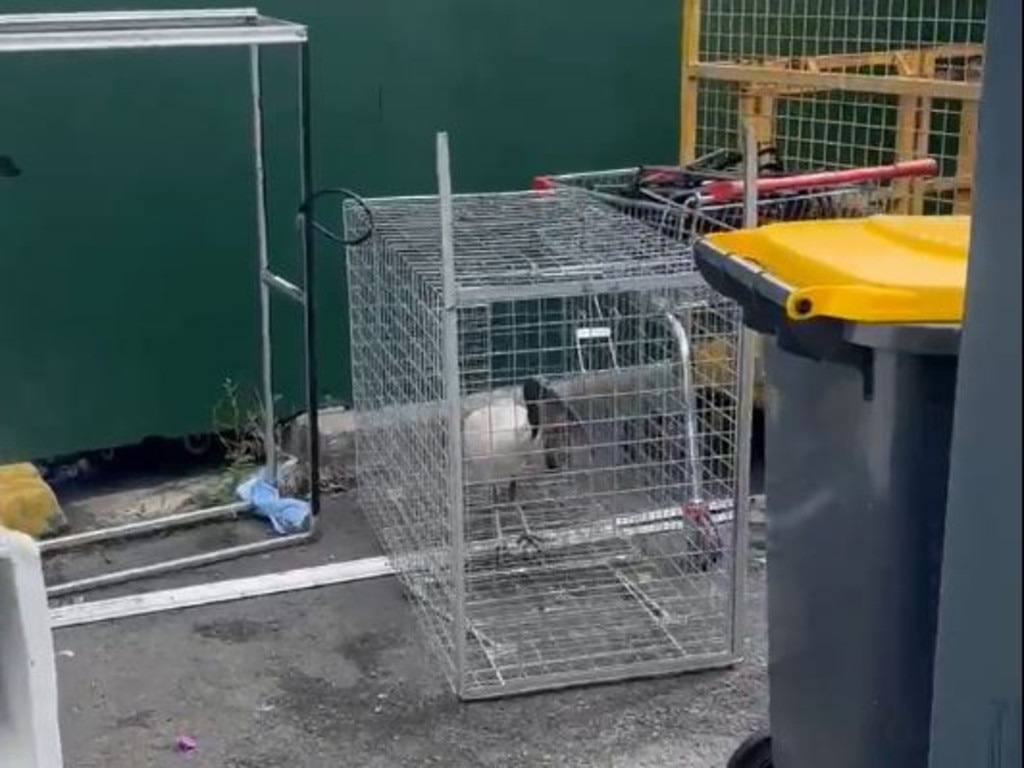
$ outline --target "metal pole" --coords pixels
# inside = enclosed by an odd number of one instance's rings
[[[1021,73],[1022,13],[1020,0],[989,0],[987,8],[986,49],[978,138],[966,304],[959,361],[938,626],[930,768],[1006,768],[1021,765],[1021,513],[1021,388],[1021,205]]]
[[[736,482],[733,521],[733,556],[732,561],[734,586],[731,609],[731,650],[734,656],[741,657],[745,638],[745,605],[747,556],[749,532],[750,474],[753,406],[755,338],[753,332],[741,325],[738,355],[739,362],[738,377],[736,468]],[[755,135],[750,126],[743,124],[744,148],[744,191],[743,204],[744,228],[755,228],[758,223],[758,147]]]
[[[49,597],[57,597],[102,587],[106,587],[131,581],[179,571],[225,561],[254,554],[263,553],[309,541],[312,537],[308,532],[261,540],[246,544],[216,550],[209,552],[112,572],[49,586],[46,591]]]
[[[274,402],[270,293],[263,276],[269,272],[269,260],[264,141],[263,131],[261,62],[259,46],[253,45],[250,49],[250,76],[253,142],[256,192],[259,290],[264,441],[266,476],[267,481],[276,484],[277,476],[276,420]]]
[[[235,518],[252,510],[252,505],[245,502],[236,502],[227,504],[145,520],[104,528],[96,529],[45,540],[38,543],[40,552],[47,553],[65,550],[108,541],[139,537],[159,532],[171,528],[177,528],[215,520]]]
[[[320,447],[318,367],[315,307],[316,286],[315,265],[315,236],[313,204],[314,187],[311,127],[310,56],[308,41],[300,46],[298,71],[300,151],[300,182],[303,205],[300,218],[303,289],[305,294],[304,309],[304,327],[306,406],[308,418],[308,456],[311,512],[315,519],[320,510]]]
[[[440,213],[444,312],[443,323],[443,361],[445,398],[448,406],[448,485],[450,506],[450,528],[454,605],[452,610],[455,654],[455,692],[461,696],[465,688],[466,660],[465,564],[461,423],[462,419],[461,388],[459,369],[457,284],[456,278],[453,232],[453,207],[448,138],[446,133],[438,133],[436,140],[436,162],[439,193],[438,197]]]

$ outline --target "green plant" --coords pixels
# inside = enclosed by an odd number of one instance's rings
[[[267,455],[266,436],[263,403],[258,394],[246,395],[232,378],[226,378],[222,385],[222,394],[213,407],[213,432],[225,451],[227,467],[216,483],[196,494],[190,500],[190,506],[204,507],[221,505],[235,500],[235,488],[257,468]],[[275,440],[280,445],[280,427],[275,424]]]
[[[213,409],[213,419],[214,431],[225,450],[229,464],[234,467],[251,468],[263,460],[267,451],[263,401],[257,393],[246,396],[231,378],[226,378],[222,384],[223,392]],[[280,442],[280,428],[275,424],[274,438],[276,442]]]

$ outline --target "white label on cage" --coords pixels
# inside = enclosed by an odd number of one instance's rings
[[[670,530],[680,525],[679,520],[685,516],[680,507],[673,507],[618,517],[614,520],[614,525],[618,528],[629,528],[631,533],[641,533],[654,532],[650,525],[669,525],[663,530]],[[713,523],[720,524],[732,521],[733,515],[730,504],[726,511],[712,512],[709,516]]]
[[[593,340],[606,340],[611,338],[612,333],[610,327],[584,327],[576,329],[576,337],[578,341]]]
[[[642,535],[667,532],[687,529],[687,524],[680,520],[668,521],[651,523],[643,525],[629,526],[627,531],[631,535]]]
[[[624,527],[646,523],[675,519],[682,516],[682,512],[680,507],[667,508],[618,517],[615,520],[615,526]]]

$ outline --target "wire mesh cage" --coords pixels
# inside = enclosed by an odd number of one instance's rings
[[[446,307],[439,203],[436,197],[376,199],[345,207],[346,228],[363,229],[372,213],[374,235],[348,254],[358,479],[362,504],[418,609],[422,624],[456,692],[464,698],[482,698],[539,689],[728,665],[738,660],[743,565],[737,530],[714,511],[737,507],[739,423],[735,387],[722,396],[722,380],[738,381],[738,312],[703,285],[688,246],[574,188],[541,192],[453,196],[454,290]],[[692,351],[715,338],[724,341],[714,365],[701,365]]]
[[[681,149],[683,162],[722,146],[738,147],[741,121],[752,125],[760,142],[775,148],[791,173],[812,168],[833,169],[890,163],[926,155],[938,159],[939,171],[934,179],[902,181],[889,202],[900,213],[969,213],[985,33],[985,0],[887,2],[842,0],[826,4],[797,0],[783,4],[773,0],[683,0],[683,87]]]
[[[744,223],[743,181],[738,166],[742,161],[741,153],[719,148],[689,165],[676,167],[644,167],[544,176],[534,180],[534,189],[573,188],[587,193],[596,201],[691,248],[696,239],[711,233],[739,229]],[[891,210],[902,180],[934,176],[939,166],[931,157],[887,165],[785,176],[774,150],[762,151],[757,164],[770,175],[759,179],[755,203],[757,223],[862,217]],[[745,393],[730,368],[720,366],[720,361],[734,359],[739,334],[701,333],[704,323],[716,326],[717,316],[693,312],[691,330],[694,339],[692,355],[700,369],[710,375],[711,384],[699,393],[701,400],[730,402],[737,391],[754,406],[764,406],[764,384],[758,337],[751,335],[750,342],[754,358],[754,379],[751,390]],[[714,406],[699,410],[700,419],[717,419],[720,410]],[[699,425],[704,431],[715,433],[720,427],[713,423]]]

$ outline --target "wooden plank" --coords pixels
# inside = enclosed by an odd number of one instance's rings
[[[729,63],[705,63],[696,64],[693,69],[698,78],[712,81],[744,84],[800,88],[821,91],[846,91],[901,96],[906,95],[976,102],[980,99],[981,89],[979,83],[967,83],[895,76],[876,76],[834,72],[815,72],[778,69],[764,66]]]
[[[940,60],[959,59],[966,59],[984,55],[984,46],[980,44],[971,44],[959,43],[921,48],[912,48],[882,51],[871,51],[855,53],[829,54],[788,59],[773,58],[762,63],[767,66],[820,72],[839,71],[859,68],[887,66],[898,69],[897,59],[904,57],[913,59],[919,58],[921,53],[926,50]]]
[[[899,97],[897,112],[896,139],[896,161],[902,161],[913,159],[917,146],[917,134],[920,99],[910,95]],[[912,189],[914,182],[909,179],[901,179],[894,183],[894,211],[901,214],[909,214],[912,210]]]
[[[692,162],[696,157],[697,130],[698,124],[698,96],[700,81],[696,69],[699,59],[701,0],[683,0],[681,38],[681,56],[682,68],[680,114],[680,142],[679,155],[681,164]]]
[[[968,182],[954,189],[954,214],[970,214],[972,209],[974,164],[976,152],[976,142],[978,118],[978,106],[973,103],[965,103],[962,107],[960,124],[958,154],[957,159],[957,180]]]
[[[916,156],[921,157],[928,157],[931,153],[932,123],[933,93],[921,94],[918,101],[917,114],[917,139]],[[918,74],[927,80],[933,82],[941,82],[934,80],[936,70],[937,56],[934,49],[926,49],[921,52],[917,65],[919,69]],[[922,184],[918,183],[911,186],[910,213],[918,215],[924,213],[925,189]]]
[[[219,581],[210,583],[56,607],[50,610],[51,628],[56,629],[149,614],[289,592],[391,575],[393,571],[385,557],[367,558],[251,577]]]
[[[903,161],[914,159],[918,146],[918,132],[920,127],[922,103],[919,97],[911,95],[905,95],[898,98],[896,134],[896,161]],[[913,179],[901,179],[894,184],[894,208],[897,213],[906,214],[915,213],[915,187],[921,186]],[[921,58],[920,53],[901,52],[894,58],[900,75],[908,77],[918,77],[921,70]]]
[[[973,177],[969,176],[962,177],[940,177],[923,180],[922,185],[928,192],[947,192],[964,194],[969,193],[973,188]]]

